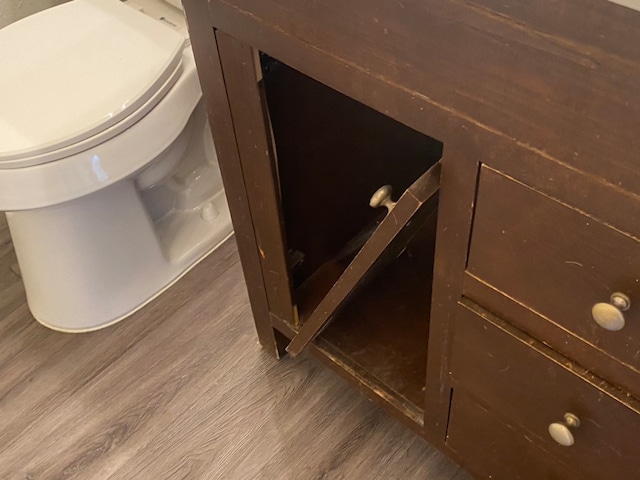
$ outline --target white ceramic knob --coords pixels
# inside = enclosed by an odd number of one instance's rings
[[[386,185],[379,188],[372,196],[370,200],[369,205],[374,208],[377,208],[382,206],[386,207],[389,212],[395,207],[396,203],[392,201],[391,195],[392,195],[392,185]]]
[[[551,437],[559,444],[563,446],[571,446],[575,444],[575,439],[572,430],[578,428],[580,424],[578,417],[570,413],[566,413],[564,416],[564,423],[556,422],[549,425],[548,430]]]
[[[592,316],[595,322],[604,329],[611,331],[620,331],[625,325],[625,318],[622,312],[628,310],[630,307],[630,300],[628,296],[620,292],[616,292],[611,295],[610,303],[601,302],[596,304],[592,307]]]

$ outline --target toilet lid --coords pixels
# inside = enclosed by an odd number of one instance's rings
[[[0,30],[0,58],[2,63],[0,78],[0,162],[57,150],[81,141],[121,122],[147,102],[170,80],[180,66],[184,37],[161,23],[115,0],[75,0],[26,18]],[[155,95],[157,103],[163,97]]]

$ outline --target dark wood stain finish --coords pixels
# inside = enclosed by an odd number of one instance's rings
[[[248,203],[251,223],[256,239],[271,238],[269,245],[276,258],[261,259],[262,276],[246,276],[251,291],[269,291],[279,285],[291,286],[291,299],[267,294],[269,316],[255,315],[260,332],[274,328],[291,340],[311,320],[304,344],[331,318],[331,323],[307,349],[392,414],[482,478],[608,478],[607,463],[621,476],[637,476],[635,461],[620,462],[616,452],[633,456],[633,439],[638,435],[636,327],[606,336],[584,313],[596,301],[606,301],[612,290],[628,290],[635,302],[635,258],[639,256],[640,173],[635,153],[640,145],[632,127],[640,122],[640,92],[636,82],[640,69],[640,13],[600,0],[543,0],[539,2],[484,0],[323,1],[269,0],[192,0],[186,4],[188,20],[200,33],[212,28],[226,46],[215,48],[208,35],[192,35],[195,52],[225,65],[226,92],[217,88],[208,102],[230,102],[240,155],[220,156],[221,163],[242,164],[243,176],[230,178],[234,190],[252,198]],[[364,282],[354,277],[343,290],[339,280],[359,251],[366,257],[365,266],[379,263],[379,252],[360,250],[377,215],[365,205],[372,192],[397,174],[396,191],[403,191],[426,170],[420,151],[443,158],[437,217],[421,233],[398,258],[390,258]],[[563,415],[551,412],[581,406],[586,422],[584,442],[564,451],[552,443],[544,429]],[[558,398],[531,387],[528,380],[555,387]],[[498,380],[505,365],[517,372],[506,386]],[[572,271],[566,260],[593,267],[589,273]],[[330,304],[320,319],[314,323],[313,309]],[[480,317],[459,304],[471,305],[472,297]],[[490,456],[502,448],[506,454],[498,460]],[[412,264],[410,251],[423,252]],[[492,363],[491,355],[510,364]],[[226,128],[212,121],[213,131]],[[283,318],[289,306],[294,318]],[[259,73],[258,52],[263,54]]]
[[[552,455],[584,475],[596,478],[636,478],[640,473],[640,459],[638,455],[637,434],[640,430],[640,402],[628,399],[624,392],[611,387],[581,367],[572,364],[569,360],[498,318],[464,300],[456,321],[456,338],[453,345],[452,378],[485,405],[521,427]],[[574,431],[575,443],[572,447],[559,446],[550,437],[546,429],[551,423],[561,421],[567,411],[579,416],[580,426]]]
[[[612,383],[624,389],[637,398],[640,398],[640,387],[638,383],[638,374],[603,351],[587,343],[560,326],[560,319],[556,322],[546,318],[508,297],[502,292],[473,276],[469,274],[465,277],[464,286],[465,296],[474,301],[481,304],[500,317],[509,321],[535,338],[544,339],[545,343],[554,347],[579,364],[587,368],[594,373],[608,379]]]
[[[277,220],[281,217],[278,206],[280,202],[274,164],[275,160],[269,140],[268,128],[261,104],[262,99],[258,84],[259,74],[256,70],[255,52],[250,48],[235,41],[227,35],[218,31],[216,36],[221,54],[222,64],[238,148],[239,158],[241,164],[245,182],[253,187],[246,192],[250,207],[270,312],[287,321],[292,321],[294,316],[292,307],[291,288],[288,278],[281,273],[287,270],[286,254],[281,225]]]
[[[595,219],[533,190],[490,169],[484,168],[480,176],[474,228],[469,254],[468,272],[480,281],[487,284],[587,343],[592,348],[612,357],[636,374],[640,369],[640,346],[633,340],[640,337],[640,316],[633,306],[640,303],[640,244],[638,240],[613,229]],[[603,329],[592,318],[591,307],[598,302],[608,302],[610,294],[617,291],[630,295],[632,308],[625,313],[626,325],[622,330],[614,332]],[[515,317],[511,320],[522,329],[527,329],[526,317]],[[638,393],[638,376],[633,375],[634,382],[626,387]],[[553,346],[566,354],[563,342],[553,342]],[[554,338],[549,334],[543,334],[544,338]],[[611,373],[603,368],[602,374]],[[490,309],[494,305],[485,302]]]
[[[390,256],[394,257],[404,249],[427,218],[435,214],[439,187],[440,164],[438,163],[432,167],[404,192],[396,204],[380,223],[330,289],[310,316],[304,321],[304,325],[285,350],[294,357],[325,328],[349,296],[367,277],[373,269],[380,268],[381,259]]]
[[[325,263],[335,258],[351,240],[380,217],[380,212],[370,208],[367,200],[382,185],[391,184],[397,198],[423,173],[442,156],[442,144],[403,125],[341,94],[279,62],[270,64],[268,59],[264,79],[264,89],[277,152],[277,169],[281,194],[282,219],[288,249],[304,253],[304,261],[291,273],[296,288]]]
[[[520,428],[512,425],[495,413],[475,402],[461,390],[456,390],[452,400],[450,421],[447,433],[447,445],[472,464],[479,477],[500,480],[558,480],[579,478],[579,474],[558,461],[550,461],[550,454],[532,441],[531,437]],[[490,437],[487,432],[495,432]]]

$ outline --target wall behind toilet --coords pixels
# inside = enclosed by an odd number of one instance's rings
[[[0,0],[0,28],[4,27],[22,18],[47,8],[66,2],[68,0]]]

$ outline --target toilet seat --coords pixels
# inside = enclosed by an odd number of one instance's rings
[[[173,142],[183,130],[201,98],[201,91],[191,48],[185,48],[182,57],[182,72],[167,94],[142,118],[124,131],[103,142],[74,154],[53,161],[20,168],[3,168],[0,162],[0,211],[16,211],[40,208],[65,202],[90,194],[135,174],[144,168]]]
[[[174,86],[183,71],[183,66],[181,62],[165,83],[137,110],[116,124],[103,130],[92,136],[87,132],[78,136],[78,142],[58,149],[54,146],[40,153],[32,154],[19,158],[15,158],[11,160],[3,160],[0,153],[0,170],[22,168],[34,166],[52,162],[72,156],[109,140],[133,125],[153,109]]]
[[[45,11],[4,28],[0,33],[0,53],[4,72],[0,79],[0,169],[14,169],[43,164],[68,157],[102,143],[126,130],[150,112],[174,86],[183,72],[182,61],[185,39],[175,31],[115,0],[77,0]]]

